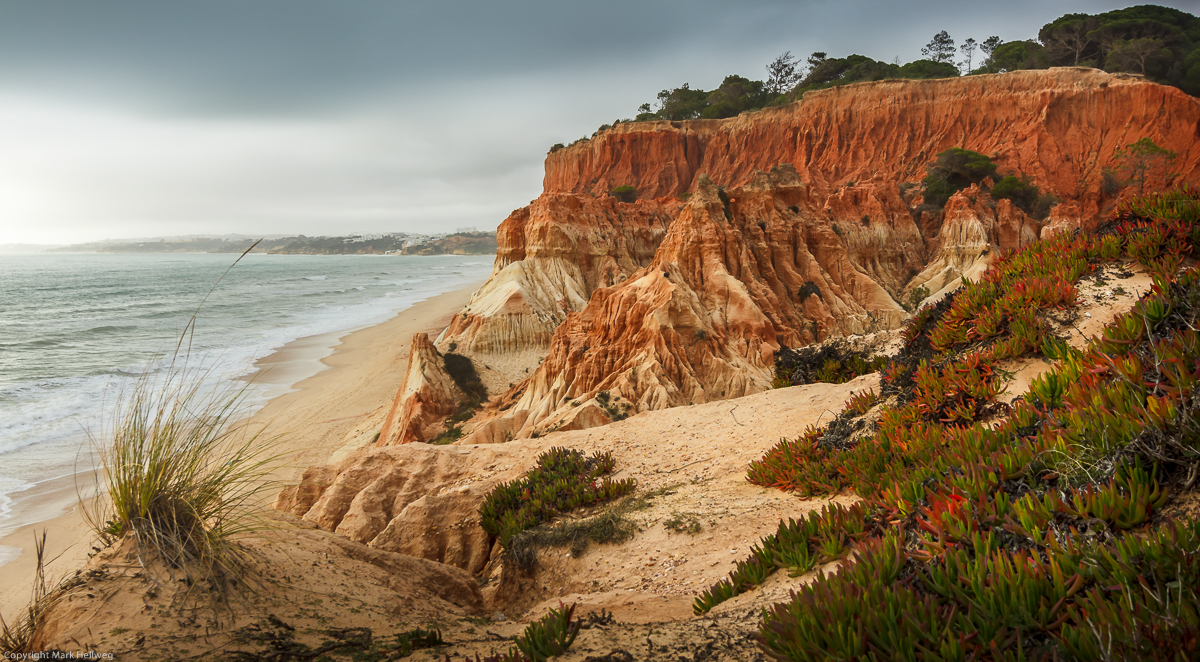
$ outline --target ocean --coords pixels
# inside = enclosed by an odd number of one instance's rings
[[[100,433],[105,405],[146,372],[162,370],[193,312],[237,256],[226,254],[40,254],[0,256],[0,537],[25,524],[56,515],[46,509],[37,487],[93,467],[93,445],[87,433]],[[481,281],[489,275],[494,260],[487,256],[327,256],[250,254],[228,272],[200,310],[190,344],[190,363],[207,371],[207,383],[214,387],[254,372],[254,362],[293,340],[378,324],[420,301]],[[250,382],[245,403],[251,410],[262,407],[274,385]],[[0,547],[0,565],[14,557],[16,550]]]

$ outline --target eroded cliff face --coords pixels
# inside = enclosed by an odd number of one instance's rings
[[[502,479],[511,479],[520,474],[512,470],[511,452],[502,445],[469,451],[458,447],[415,443],[379,448],[367,447],[332,465],[306,469],[299,484],[282,490],[272,505],[275,509],[300,517],[324,529],[377,549],[433,560],[478,574],[490,558],[493,543],[478,522],[478,510],[488,490]]]
[[[440,355],[426,333],[415,333],[412,339],[405,379],[398,391],[375,441],[375,445],[380,446],[431,440],[444,430],[444,419],[455,412],[458,403],[464,396],[445,369]]]
[[[701,172],[725,186],[747,182],[754,172],[789,162],[817,193],[828,194],[849,182],[883,185],[919,181],[936,154],[951,147],[963,147],[992,156],[1002,172],[1028,175],[1040,187],[1078,205],[1080,217],[1093,222],[1105,204],[1101,175],[1116,151],[1145,136],[1181,153],[1174,169],[1184,174],[1200,169],[1197,126],[1200,102],[1177,89],[1146,82],[1140,77],[1085,68],[1058,68],[936,80],[896,80],[856,84],[807,93],[800,102],[724,120],[620,124],[591,140],[547,155],[544,191],[603,194],[618,185],[633,185],[646,197],[675,196],[692,188]]]
[[[918,285],[937,293],[985,267],[989,255],[1029,243],[1045,231],[1094,226],[1116,202],[1102,191],[1102,174],[1117,150],[1145,136],[1180,153],[1175,170],[1193,176],[1200,167],[1200,102],[1176,89],[1089,69],[1069,68],[931,81],[884,81],[808,93],[801,102],[725,120],[623,124],[547,157],[543,197],[504,221],[494,278],[440,342],[454,341],[487,352],[502,346],[491,339],[502,334],[513,347],[550,344],[543,363],[479,420],[466,442],[486,442],[595,425],[634,412],[744,395],[768,387],[771,354],[776,348],[896,325],[905,316],[900,305]],[[922,209],[919,183],[936,154],[956,145],[990,155],[1004,174],[1023,175],[1062,201],[1043,224],[975,187],[956,194],[941,212]],[[640,233],[639,248],[650,250],[665,227],[651,261],[636,252],[624,263],[610,238]],[[629,206],[606,194],[622,184],[635,186],[643,200]]]
[[[506,414],[482,425],[467,443],[593,426],[637,412],[736,397],[763,390],[770,385],[774,351],[782,344],[797,346],[834,334],[860,333],[896,325],[905,314],[881,285],[855,267],[849,250],[823,217],[808,214],[809,191],[790,166],[777,167],[771,173],[759,172],[747,186],[728,190],[724,199],[714,183],[702,177],[688,205],[675,218],[652,263],[619,284],[597,289],[585,309],[569,315],[556,332],[544,363],[521,387],[515,403]],[[921,264],[922,247],[912,222],[895,227],[883,223],[854,232],[874,232],[880,244],[911,248],[907,269]]]
[[[491,365],[519,354],[521,364],[488,373],[496,392],[508,389],[468,425],[465,443],[494,442],[560,430],[590,427],[641,411],[741,396],[769,387],[772,353],[782,345],[797,346],[835,336],[896,327],[919,286],[935,296],[984,268],[991,255],[1027,244],[1046,232],[1094,226],[1117,202],[1102,190],[1102,175],[1117,150],[1146,136],[1180,154],[1172,168],[1190,178],[1200,169],[1200,102],[1175,89],[1092,69],[1065,68],[931,81],[881,81],[809,93],[798,103],[725,120],[623,124],[547,156],[543,195],[503,221],[494,275],[436,342]],[[1062,201],[1044,222],[1033,220],[1009,201],[995,201],[979,186],[960,191],[940,210],[924,207],[919,183],[936,154],[956,145],[992,156],[1002,173],[1025,176]],[[608,194],[615,186],[635,185],[640,200],[625,204]],[[421,438],[404,430],[389,430],[389,437]]]
[[[498,228],[498,249],[494,273],[437,341],[442,348],[453,342],[461,353],[501,354],[549,346],[552,335],[568,313],[582,310],[595,289],[615,284],[650,262],[681,202],[672,200],[646,200],[624,205],[608,195],[598,198],[587,195],[546,193],[525,208],[513,212]]]

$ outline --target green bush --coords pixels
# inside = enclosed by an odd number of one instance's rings
[[[991,192],[991,197],[996,200],[1009,199],[1016,206],[1031,217],[1039,221],[1045,219],[1049,214],[1050,210],[1057,201],[1053,195],[1047,194],[1042,194],[1037,186],[1033,184],[1027,176],[1017,177],[1009,174],[995,184]]]
[[[929,79],[959,77],[960,73],[957,67],[947,62],[937,62],[930,60],[918,60],[901,66],[897,77],[911,79]]]
[[[636,201],[637,197],[637,188],[631,185],[623,185],[612,188],[611,194],[620,201],[626,203],[631,203]]]
[[[916,309],[924,299],[928,298],[931,294],[927,286],[921,285],[910,291],[907,309],[911,311]]]
[[[924,200],[926,204],[942,207],[954,193],[995,175],[997,166],[989,157],[977,152],[957,147],[940,152],[935,163],[927,167],[927,177],[922,181],[925,185]]]
[[[613,481],[607,478],[598,483],[598,479],[612,472],[616,462],[611,453],[597,453],[590,457],[577,450],[556,447],[540,455],[536,467],[520,479],[499,485],[488,494],[480,508],[481,524],[487,533],[500,541],[505,548],[516,534],[552,519],[559,514],[586,505],[608,501],[632,492],[636,483],[631,479]]]

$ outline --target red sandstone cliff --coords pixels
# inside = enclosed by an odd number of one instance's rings
[[[1200,102],[1176,89],[1082,67],[941,80],[865,83],[810,93],[800,102],[724,120],[620,124],[589,140],[547,155],[543,196],[503,221],[494,275],[437,341],[488,362],[520,352],[530,373],[507,373],[514,386],[473,424],[467,442],[492,441],[600,424],[629,413],[743,395],[768,387],[772,352],[779,347],[896,325],[905,316],[899,304],[919,284],[936,293],[980,269],[994,251],[1027,244],[1045,231],[1094,225],[1116,202],[1101,190],[1102,172],[1117,150],[1145,136],[1180,153],[1173,167],[1186,182],[1200,170]],[[1024,175],[1062,201],[1043,224],[975,187],[954,195],[941,212],[920,209],[921,188],[898,185],[919,182],[936,154],[956,145],[991,155],[1002,173]],[[636,185],[640,199],[628,205],[607,194],[619,185]]]
[[[494,277],[442,338],[480,351],[550,345],[543,365],[502,399],[506,404],[467,441],[488,441],[599,424],[624,413],[732,397],[767,388],[774,349],[896,324],[904,315],[898,303],[918,284],[935,293],[981,268],[992,251],[1028,244],[1045,229],[1095,225],[1115,202],[1101,190],[1102,172],[1118,149],[1145,136],[1180,153],[1174,167],[1187,180],[1200,169],[1200,102],[1176,89],[1089,69],[1067,68],[933,81],[884,81],[808,93],[801,102],[725,120],[623,124],[547,157],[543,196],[503,222]],[[941,213],[920,212],[920,187],[902,195],[899,184],[919,181],[936,154],[955,145],[992,155],[1002,173],[1024,175],[1063,201],[1044,225],[974,187],[955,195]],[[629,206],[606,195],[618,185],[635,185],[642,200]],[[684,192],[694,195],[685,206],[677,201]]]
[[[457,404],[464,396],[444,368],[442,360],[426,333],[417,333],[413,336],[405,378],[384,421],[375,445],[380,446],[431,440],[444,430],[444,419],[455,412]]]
[[[555,330],[569,312],[582,310],[595,288],[612,285],[649,263],[681,204],[677,201],[641,201],[635,204],[619,204],[615,198],[570,194],[543,194],[528,207],[514,211],[498,228],[498,251],[493,275],[438,340],[444,345],[452,341],[463,351],[495,354],[548,346]]]
[[[849,181],[883,184],[921,180],[926,166],[938,152],[957,146],[992,155],[1002,171],[1029,175],[1039,186],[1077,204],[1084,219],[1093,219],[1104,204],[1100,174],[1117,150],[1145,136],[1181,152],[1176,171],[1193,174],[1200,165],[1197,100],[1177,89],[1146,82],[1140,77],[1084,68],[1059,68],[936,80],[896,80],[856,84],[808,93],[797,103],[721,120],[620,124],[587,142],[547,155],[544,192],[603,193],[618,185],[634,185],[645,197],[672,196],[693,188],[700,173],[723,185],[740,185],[755,172],[786,162],[795,166],[802,180],[824,195]]]

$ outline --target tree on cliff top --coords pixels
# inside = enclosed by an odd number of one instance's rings
[[[1150,72],[1164,71],[1172,59],[1172,51],[1165,47],[1165,41],[1160,39],[1142,38],[1130,40],[1117,40],[1108,56],[1107,61],[1113,69],[1136,72],[1146,76]]]
[[[701,117],[708,119],[717,119],[735,116],[744,111],[763,107],[771,95],[765,90],[765,84],[761,81],[753,81],[737,75],[730,75],[725,78],[720,86],[706,97],[706,105],[701,112]]]
[[[960,45],[959,50],[963,53],[965,60],[959,64],[965,74],[969,74],[972,70],[972,65],[974,57],[974,52],[978,45],[975,39],[969,37]]]
[[[1038,38],[1048,50],[1050,55],[1055,61],[1077,65],[1090,63],[1094,65],[1098,46],[1092,33],[1099,27],[1099,21],[1086,13],[1067,14],[1044,26],[1039,32]],[[1090,55],[1093,59],[1087,60]]]
[[[939,62],[952,63],[956,49],[955,41],[950,36],[947,31],[943,30],[936,34],[933,38],[926,46],[922,48],[922,55],[926,58],[935,62]]]
[[[659,104],[658,119],[677,120],[696,119],[700,117],[703,110],[707,105],[708,93],[703,90],[690,88],[689,84],[685,83],[680,87],[670,90],[662,90],[657,96]]]
[[[988,64],[998,46],[1002,43],[999,36],[991,36],[980,43],[980,49],[984,54],[985,57],[984,66]]]
[[[950,62],[937,62],[930,60],[916,60],[898,68],[898,77],[908,79],[928,79],[956,77],[960,75],[958,68]]]
[[[1038,33],[1038,38],[1045,47],[1041,57],[1022,68],[1042,68],[1050,66],[1094,66],[1113,72],[1125,71],[1144,74],[1150,80],[1175,86],[1193,95],[1200,94],[1200,18],[1177,9],[1152,5],[1140,5],[1094,15],[1082,14],[1067,14],[1045,25]]]
[[[1192,95],[1200,96],[1200,18],[1181,10],[1153,5],[1141,5],[1094,15],[1071,12],[1043,26],[1035,39],[1003,42],[996,35],[975,44],[970,38],[961,47],[967,74],[995,73],[1060,66],[1099,66],[1108,71],[1141,73],[1153,81],[1175,86]],[[953,61],[959,49],[947,31],[939,31],[921,51],[926,58],[905,64],[880,62],[857,53],[840,59],[819,51],[806,58],[807,70],[788,50],[766,65],[769,76],[765,82],[729,75],[717,90],[692,89],[687,84],[660,92],[656,111],[647,103],[638,108],[637,121],[731,117],[743,111],[795,101],[805,92],[838,85],[891,78],[937,78],[961,75]],[[974,70],[976,44],[983,53],[981,66]]]
[[[798,69],[799,65],[799,59],[791,55],[790,51],[786,51],[766,66],[769,75],[765,85],[766,90],[772,95],[777,96],[790,90],[801,80],[801,75]]]

